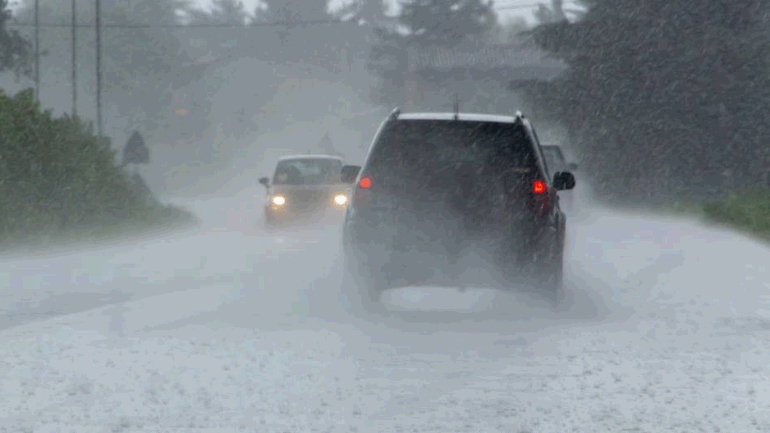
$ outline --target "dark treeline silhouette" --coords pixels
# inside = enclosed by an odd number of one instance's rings
[[[223,148],[222,141],[247,137],[272,126],[260,124],[260,107],[269,106],[284,82],[301,76],[280,67],[352,86],[375,105],[391,107],[404,104],[416,90],[408,83],[461,93],[462,108],[509,112],[521,107],[540,123],[564,125],[571,133],[570,144],[602,193],[646,198],[690,194],[705,197],[767,181],[768,163],[767,125],[770,40],[762,1],[695,0],[583,1],[584,11],[567,8],[558,0],[535,11],[541,24],[527,33],[519,21],[502,30],[491,4],[481,0],[406,0],[397,17],[388,17],[382,0],[359,0],[333,12],[323,0],[311,2],[269,1],[249,12],[237,0],[218,0],[205,12],[175,0],[133,0],[126,2],[104,2],[102,10],[105,126],[114,143],[123,143],[134,129],[142,132],[150,149],[160,143],[174,143],[173,157],[219,168],[229,162],[235,150]],[[533,65],[532,72],[502,62],[493,69],[428,67],[409,75],[415,52],[428,53],[446,48],[468,53],[500,42],[540,49],[568,66],[557,79],[531,80],[532,76],[549,76]],[[42,94],[45,105],[47,83],[67,81],[70,59],[68,2],[41,4],[41,22],[63,24],[59,27],[43,27]],[[78,0],[78,44],[79,115],[94,119],[93,108],[93,1]],[[29,71],[31,27],[13,27],[7,16],[0,27],[0,37],[5,38],[2,69]],[[213,96],[227,85],[236,63],[255,70],[240,96],[225,107]],[[17,23],[32,23],[32,2],[27,0],[14,16]],[[446,99],[445,109],[453,105],[448,93],[434,99]],[[206,133],[224,137],[218,143],[204,137]],[[224,108],[231,109],[226,120],[221,122]],[[517,85],[503,90],[513,80]]]
[[[229,161],[206,134],[220,134],[213,129],[220,128],[236,139],[254,133],[260,127],[255,120],[259,107],[268,103],[284,77],[272,74],[272,66],[308,65],[312,73],[351,71],[351,65],[368,54],[367,34],[372,32],[352,21],[342,22],[339,15],[328,11],[324,1],[308,2],[270,1],[265,7],[249,12],[236,0],[215,0],[210,9],[202,10],[177,0],[134,0],[118,2],[104,0],[101,7],[102,37],[103,113],[106,133],[114,143],[123,143],[134,130],[141,130],[150,148],[162,144],[173,146],[174,159],[168,164],[192,160],[215,169]],[[54,106],[58,112],[71,112],[69,80],[71,67],[71,2],[40,2],[41,74],[41,99],[44,106]],[[0,18],[0,47],[4,48],[0,70],[31,71],[33,57],[34,1],[24,0],[12,17],[4,0],[0,6],[7,13]],[[78,114],[85,119],[95,119],[95,13],[93,0],[77,0],[77,24]],[[260,62],[263,67],[254,70],[253,78],[244,84],[241,100],[232,100],[232,116],[224,121],[212,117],[214,112],[221,117],[222,105],[215,106],[215,94],[229,83],[225,76],[230,65],[242,60]],[[6,83],[5,87],[12,93],[32,86],[30,73],[20,84]]]
[[[760,0],[587,0],[582,2],[588,9],[577,22],[563,21],[543,24],[531,32],[540,47],[552,53],[569,65],[569,72],[556,81],[534,83],[521,90],[545,113],[569,126],[575,144],[583,153],[583,164],[605,196],[666,199],[688,195],[694,198],[714,198],[731,189],[766,186],[769,157],[768,114],[770,107],[770,37],[766,18],[768,5]]]

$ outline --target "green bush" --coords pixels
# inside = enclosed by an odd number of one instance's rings
[[[41,111],[30,89],[10,97],[0,90],[0,245],[22,241],[48,239],[73,233],[107,232],[120,227],[167,223],[177,219],[188,222],[194,219],[190,214],[163,206],[134,184],[133,180],[116,164],[115,151],[99,143],[90,124],[86,124],[76,117],[53,118],[51,111]]]
[[[762,190],[740,193],[731,193],[724,200],[704,205],[703,210],[707,218],[715,222],[722,223],[754,233],[770,239],[770,191]]]

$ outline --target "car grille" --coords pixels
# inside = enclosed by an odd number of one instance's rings
[[[328,199],[328,194],[326,191],[308,190],[303,191],[293,191],[287,198],[293,208],[300,209],[305,209],[318,207],[327,203]]]

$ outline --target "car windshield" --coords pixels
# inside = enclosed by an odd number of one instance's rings
[[[527,144],[524,130],[519,125],[493,122],[463,122],[424,120],[404,120],[391,123],[383,132],[366,169],[368,174],[376,179],[378,186],[391,189],[409,186],[411,195],[423,185],[442,185],[442,180],[452,179],[456,180],[470,173],[474,178],[489,181],[499,180],[506,174],[518,174],[535,172],[536,164],[531,149]]]
[[[274,176],[273,184],[280,185],[306,185],[329,184],[339,183],[342,164],[340,160],[328,158],[298,158],[294,159],[283,160],[278,163]]]
[[[542,146],[544,157],[546,161],[547,166],[550,172],[553,173],[560,171],[566,166],[566,161],[561,150],[558,146]]]

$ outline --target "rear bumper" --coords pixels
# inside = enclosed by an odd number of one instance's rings
[[[553,251],[553,243],[558,241],[557,229],[538,229],[524,228],[510,231],[505,235],[471,230],[471,231],[446,230],[443,236],[437,234],[431,237],[419,232],[413,232],[406,235],[402,232],[377,229],[361,223],[348,220],[343,227],[342,244],[343,252],[355,266],[363,266],[374,269],[384,268],[402,271],[407,273],[427,267],[442,269],[452,268],[460,260],[471,255],[490,265],[525,269]]]
[[[392,288],[412,286],[440,285],[469,284],[479,283],[485,285],[500,284],[500,288],[510,288],[511,283],[517,281],[525,283],[539,277],[538,266],[530,260],[517,260],[498,255],[491,255],[478,261],[475,257],[462,255],[454,260],[446,256],[438,256],[425,253],[396,253],[382,248],[354,245],[349,245],[344,248],[343,259],[345,271],[350,277],[359,279],[359,287],[367,286],[379,293]],[[480,269],[487,276],[480,279],[471,275],[477,275]],[[468,280],[470,274],[472,280]]]

